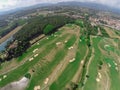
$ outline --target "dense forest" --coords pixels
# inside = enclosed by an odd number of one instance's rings
[[[57,16],[41,17],[43,16],[36,17],[28,21],[28,24],[23,27],[19,32],[14,35],[14,37],[16,40],[23,41],[23,40],[28,41],[36,37],[41,34],[51,34],[49,33],[56,31],[54,30],[58,30],[56,29],[66,24],[67,23],[71,23],[75,20],[71,18],[66,16],[59,16],[55,15]]]
[[[9,33],[10,32],[18,26],[18,23],[13,23],[13,24],[2,30],[0,30],[0,37],[2,37]]]

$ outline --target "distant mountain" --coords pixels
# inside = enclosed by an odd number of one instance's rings
[[[48,6],[52,5],[52,3],[42,3],[44,4],[39,4],[27,7],[23,7],[10,10],[6,11],[0,11],[0,15],[8,14],[13,13],[18,11],[27,10],[38,8]]]
[[[29,10],[38,8],[48,6],[57,6],[61,5],[68,6],[74,6],[85,7],[98,10],[109,11],[116,13],[119,13],[120,15],[120,9],[115,8],[100,4],[88,2],[80,2],[72,1],[70,2],[60,2],[56,4],[50,3],[45,3],[32,6],[19,8],[8,11],[0,12],[0,15],[12,13],[19,11],[25,10]]]
[[[58,5],[62,5],[75,6],[85,7],[98,10],[109,11],[113,12],[118,13],[120,14],[120,9],[119,9],[112,7],[101,4],[94,3],[88,2],[80,2],[72,1],[70,2],[62,2],[58,3]]]

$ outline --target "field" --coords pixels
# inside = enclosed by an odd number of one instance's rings
[[[46,36],[42,39],[37,42],[33,45],[21,56],[16,59],[11,60],[13,61],[6,62],[1,65],[0,72],[0,85],[1,89],[0,90],[16,90],[16,88],[21,88],[18,90],[119,90],[120,86],[119,87],[120,79],[120,65],[119,67],[120,61],[120,40],[119,31],[115,32],[115,31],[105,27],[105,30],[109,37],[103,37],[95,35],[90,35],[90,45],[89,47],[85,38],[82,34],[83,30],[83,28],[77,25],[73,24],[68,24],[58,29],[58,31],[50,35]],[[27,83],[24,85],[19,82],[25,83],[23,82]],[[19,85],[18,85],[14,83],[19,83]],[[82,40],[81,38],[82,35]]]

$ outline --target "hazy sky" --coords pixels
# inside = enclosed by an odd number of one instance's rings
[[[106,5],[118,8],[120,9],[120,0],[0,0],[0,11],[2,11],[16,8],[21,7],[23,7],[37,4],[42,3],[53,3],[65,1],[74,1],[89,2],[100,3]]]

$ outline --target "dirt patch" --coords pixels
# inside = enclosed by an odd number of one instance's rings
[[[105,28],[105,30],[111,38],[116,38],[120,39],[120,35],[119,37],[114,31],[111,31],[113,30],[107,27],[103,27]]]
[[[15,82],[13,82],[0,89],[1,90],[24,90],[28,84],[29,81],[30,80],[24,77],[20,80]]]
[[[110,79],[107,72],[108,72],[108,68],[107,68],[107,65],[103,65],[101,70],[98,70],[98,73],[100,73],[99,78],[100,78],[100,81],[99,82],[97,82],[97,90],[110,90]],[[100,75],[101,75],[101,76]],[[100,77],[101,77],[101,78]]]
[[[88,49],[87,48],[86,54],[83,59],[84,60],[81,60],[79,69],[78,70],[74,77],[73,76],[72,82],[78,83],[79,82],[82,70],[83,69],[84,61],[88,53]]]

